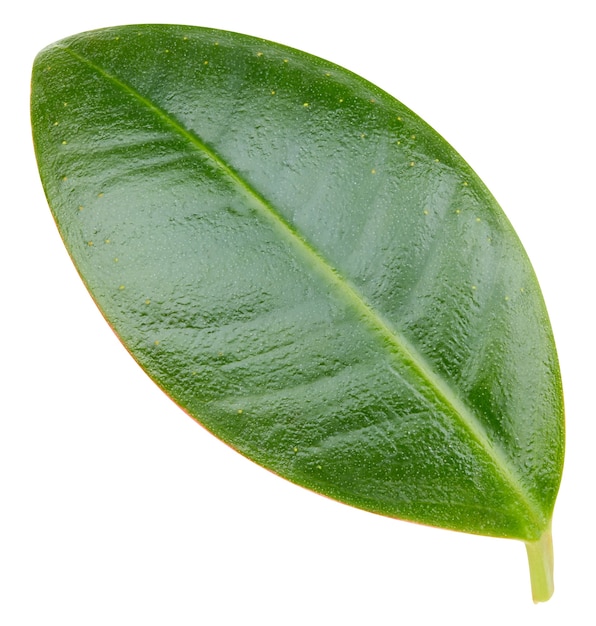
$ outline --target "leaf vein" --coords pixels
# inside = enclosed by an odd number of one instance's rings
[[[161,119],[163,123],[185,139],[205,156],[242,190],[260,212],[311,266],[315,270],[339,291],[358,313],[363,320],[393,348],[393,357],[404,363],[424,381],[429,383],[435,395],[462,423],[525,506],[540,527],[544,527],[544,516],[539,507],[525,488],[514,467],[499,443],[491,439],[482,423],[460,397],[409,340],[370,304],[361,292],[297,231],[265,197],[233,168],[230,164],[196,134],[185,127],[172,115],[146,97],[129,84],[69,47],[61,46],[63,50],[97,72],[107,80],[131,96]],[[393,373],[403,381],[399,373],[390,367]]]

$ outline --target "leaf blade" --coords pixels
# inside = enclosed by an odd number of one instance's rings
[[[270,43],[221,32],[170,27],[128,27],[75,37],[47,54],[55,64],[57,54],[67,54],[87,70],[66,62],[73,76],[61,87],[102,84],[97,120],[87,108],[66,122],[78,131],[88,123],[90,129],[70,162],[98,169],[110,210],[81,226],[81,214],[100,213],[99,202],[78,204],[99,181],[95,172],[68,189],[55,179],[56,162],[68,163],[60,144],[41,137],[40,123],[50,92],[58,113],[62,98],[34,77],[34,128],[42,178],[67,246],[102,311],[144,369],[190,413],[241,452],[291,480],[351,504],[385,514],[467,531],[537,540],[551,517],[562,459],[562,403],[552,336],[534,276],[514,233],[487,190],[455,152],[410,111],[373,86],[330,64]],[[535,383],[508,375],[522,391],[491,387],[481,369],[488,354],[489,378],[503,376],[503,362],[521,360],[539,374],[540,388],[525,398]],[[98,251],[85,232],[105,231],[105,220],[123,235],[116,270]],[[514,420],[506,401],[522,410],[544,395],[545,419],[534,409],[528,426]],[[516,340],[529,333],[544,362],[537,368],[527,348],[515,348]],[[97,135],[110,135],[104,156],[82,157]],[[123,156],[118,154],[112,126],[123,123],[128,133]],[[494,322],[513,301],[524,322]],[[528,471],[519,460],[537,432],[543,441],[532,446],[533,461]],[[137,205],[123,219],[120,209],[129,206],[134,190],[151,209]],[[192,260],[198,230],[201,252],[215,262]],[[188,66],[201,89],[179,81]],[[219,74],[203,77],[217,62],[207,54],[218,47]],[[490,412],[496,398],[508,410],[505,418]],[[170,58],[190,41],[195,46],[191,55],[186,48],[175,64]],[[484,360],[479,364],[468,344],[472,337]],[[188,299],[195,291],[210,314]],[[202,358],[184,346],[185,341],[206,353]],[[191,196],[201,192],[201,216]],[[390,250],[383,228],[398,241]],[[157,212],[161,202],[174,228]],[[495,338],[501,331],[510,336],[507,345]],[[134,301],[121,302],[135,284]],[[201,282],[180,264],[191,263]],[[172,195],[169,209],[159,184]],[[457,240],[467,254],[449,250]],[[263,336],[277,323],[274,340]],[[247,266],[259,280],[245,279]],[[158,262],[147,250],[161,249]],[[145,223],[148,214],[155,222],[153,231]],[[468,254],[481,269],[466,265]],[[161,309],[147,312],[157,298]],[[232,296],[217,294],[223,284]],[[215,321],[230,310],[224,325]],[[215,114],[205,101],[218,103]],[[334,210],[323,211],[329,197]],[[147,170],[155,178],[146,186]],[[235,300],[249,306],[242,312]]]

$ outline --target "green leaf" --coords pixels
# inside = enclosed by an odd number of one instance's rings
[[[522,540],[527,543],[536,600],[546,600],[552,591],[550,523],[561,474],[564,442],[562,392],[551,327],[533,270],[509,222],[487,189],[452,147],[404,105],[360,77],[321,59],[266,41],[226,32],[183,26],[144,25],[111,28],[77,35],[47,47],[35,60],[32,87],[32,124],[41,178],[60,233],[95,302],[129,351],[154,381],[200,423],[239,452],[293,482],[346,503],[384,515],[467,532]]]

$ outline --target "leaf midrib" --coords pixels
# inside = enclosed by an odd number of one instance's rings
[[[372,307],[364,296],[347,278],[337,271],[325,257],[300,235],[293,225],[285,219],[268,200],[212,148],[203,142],[200,137],[186,128],[165,110],[158,106],[127,83],[68,46],[57,46],[133,97],[162,120],[168,126],[206,156],[254,202],[262,215],[276,227],[277,231],[307,258],[320,275],[339,290],[357,312],[401,354],[402,360],[415,370],[421,378],[429,382],[437,397],[451,409],[502,475],[505,481],[517,495],[540,528],[545,527],[545,517],[537,504],[524,488],[520,479],[500,444],[490,439],[484,426],[459,396],[408,339]]]

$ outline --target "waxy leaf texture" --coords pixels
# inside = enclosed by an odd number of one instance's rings
[[[537,280],[515,232],[488,190],[452,147],[408,108],[369,82],[329,62],[274,43],[234,33],[185,26],[143,25],[110,28],[76,35],[45,48],[35,60],[32,84],[32,119],[35,147],[43,186],[64,243],[96,303],[125,346],[153,380],[191,416],[239,452],[293,482],[356,507],[392,517],[473,533],[519,539],[527,543],[537,600],[552,593],[552,564],[547,557],[551,518],[561,476],[564,440],[562,390],[552,333]]]

